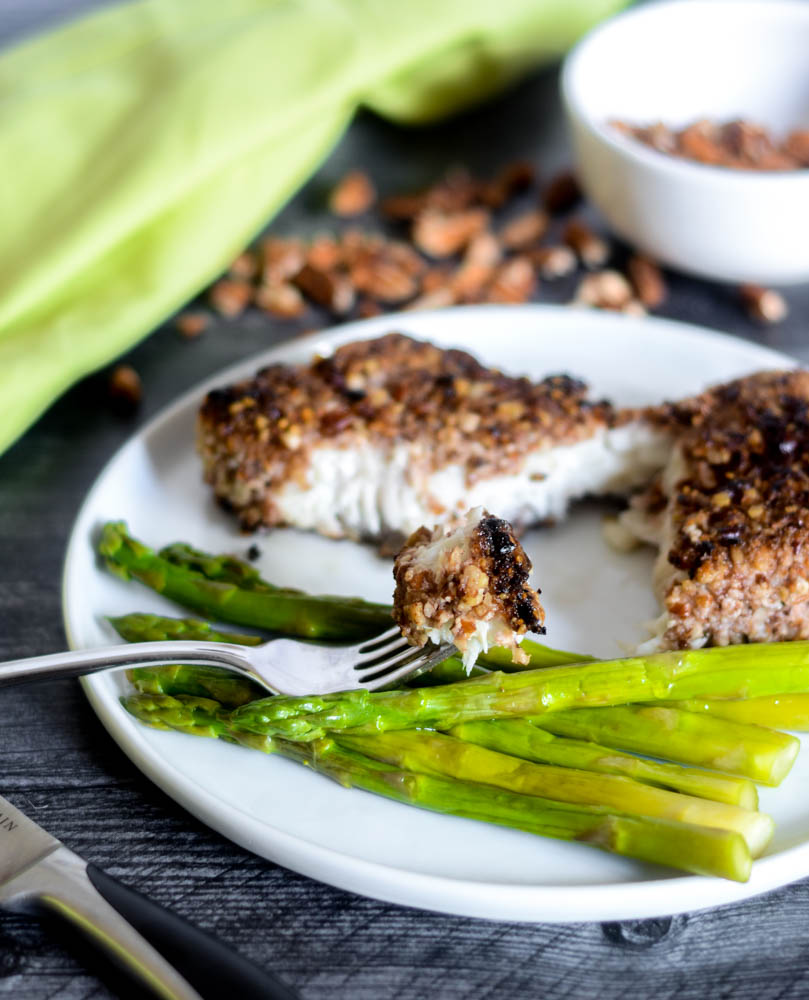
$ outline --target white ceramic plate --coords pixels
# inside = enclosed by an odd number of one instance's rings
[[[96,676],[84,681],[92,706],[117,742],[143,772],[199,819],[251,851],[330,884],[381,899],[450,913],[496,919],[560,921],[642,918],[740,900],[809,874],[809,797],[795,791],[809,786],[809,759],[802,759],[780,790],[762,790],[761,803],[777,820],[776,838],[746,885],[675,873],[606,854],[586,846],[557,842],[476,822],[437,815],[341,787],[293,763],[218,742],[146,729],[126,714],[117,701],[126,686],[122,675]],[[587,378],[595,391],[625,405],[690,394],[708,384],[764,368],[792,366],[790,358],[733,338],[671,322],[533,305],[521,307],[474,307],[375,319],[292,342],[237,365],[182,397],[127,443],[105,468],[82,507],[71,537],[64,574],[64,615],[71,646],[84,647],[115,641],[103,616],[145,609],[176,615],[177,609],[138,584],[121,582],[98,566],[92,549],[96,530],[106,519],[127,519],[133,533],[155,547],[181,538],[208,550],[241,553],[255,540],[263,551],[257,566],[270,580],[319,592],[342,592],[387,601],[392,593],[391,567],[369,548],[285,530],[249,539],[212,502],[193,450],[195,413],[206,389],[247,375],[271,361],[299,362],[353,338],[375,336],[394,329],[467,350],[508,372],[538,377],[563,370]],[[638,641],[656,608],[650,592],[651,552],[613,553],[601,539],[601,509],[591,505],[574,511],[564,524],[528,534],[526,541],[546,608],[549,644],[604,656],[621,654],[621,643]]]

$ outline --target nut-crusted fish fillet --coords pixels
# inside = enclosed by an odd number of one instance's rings
[[[668,436],[647,422],[615,411],[608,402],[587,400],[584,383],[562,374],[534,382],[484,367],[470,355],[394,334],[346,345],[330,356],[301,366],[274,365],[260,371],[253,379],[209,393],[199,415],[198,444],[206,477],[219,501],[237,513],[245,528],[291,525],[336,537],[365,538],[406,537],[422,524],[445,522],[478,505],[493,509],[520,526],[562,516],[570,500],[590,493],[621,493],[644,484],[666,462]]]
[[[395,559],[393,572],[396,583],[392,615],[411,645],[422,646],[428,641],[454,643],[462,654],[464,664],[469,670],[480,652],[486,652],[491,645],[510,648],[514,662],[527,663],[529,658],[518,645],[528,631],[544,633],[544,614],[537,591],[528,586],[531,563],[508,522],[478,508],[469,512],[460,525],[449,529],[420,527],[407,541]]]
[[[710,389],[700,396],[663,408],[660,418],[673,424],[677,441],[666,469],[621,517],[621,523],[642,539],[660,547],[653,583],[664,611],[656,625],[656,636],[641,648],[693,648],[702,646],[809,638],[809,371],[762,372]]]

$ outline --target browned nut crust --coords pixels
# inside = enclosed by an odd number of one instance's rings
[[[331,211],[338,216],[347,217],[361,214],[369,210],[373,205],[376,199],[376,191],[369,177],[363,170],[353,170],[345,175],[331,193],[329,204]]]
[[[773,324],[782,321],[788,314],[788,307],[785,299],[779,292],[754,284],[747,283],[740,286],[739,291],[740,299],[749,316],[757,322],[765,324]]]
[[[508,522],[493,516],[480,508],[469,513],[460,526],[448,529],[420,527],[407,541],[394,560],[393,574],[396,582],[392,615],[410,644],[423,647],[428,640],[453,642],[464,655],[464,663],[470,668],[480,651],[493,644],[510,648],[514,662],[527,663],[529,659],[517,643],[529,631],[544,633],[544,612],[537,592],[527,584],[531,563]]]
[[[809,371],[762,372],[714,388],[694,398],[661,409],[677,436],[676,472],[667,495],[661,495],[659,482],[646,497],[651,512],[665,508],[670,548],[662,555],[670,572],[661,595],[668,621],[662,644],[669,648],[809,638]]]
[[[273,503],[274,493],[291,480],[304,484],[312,450],[321,446],[347,449],[369,444],[387,451],[402,444],[414,450],[409,473],[416,478],[451,465],[461,465],[468,485],[495,475],[520,471],[530,450],[577,442],[618,420],[610,404],[587,400],[585,384],[562,374],[535,383],[487,368],[462,350],[446,350],[396,333],[342,346],[332,356],[299,366],[271,365],[253,378],[209,393],[200,411],[198,444],[206,476],[218,498],[239,514],[245,528],[281,523]]]

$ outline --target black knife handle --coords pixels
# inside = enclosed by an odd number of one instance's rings
[[[299,1000],[298,995],[290,988],[231,949],[220,941],[134,890],[123,885],[101,869],[89,862],[86,869],[88,877],[95,888],[188,982],[206,1000],[223,1000],[228,997],[236,997],[240,1000]]]

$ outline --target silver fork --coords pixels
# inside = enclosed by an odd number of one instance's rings
[[[451,644],[429,644],[420,648],[408,645],[397,628],[393,627],[380,635],[353,645],[324,644],[285,638],[274,639],[257,646],[189,640],[152,641],[87,649],[50,654],[0,663],[0,687],[38,679],[50,679],[146,665],[176,664],[213,665],[229,669],[254,681],[270,693],[290,695],[325,694],[338,691],[362,688],[373,690],[392,686],[409,676],[423,672],[449,656],[454,648]]]

